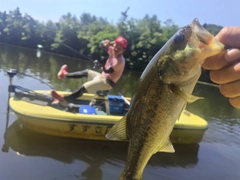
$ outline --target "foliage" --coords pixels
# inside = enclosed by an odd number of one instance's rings
[[[211,34],[215,35],[219,34],[217,33],[224,27],[212,24],[205,24],[207,23],[203,24],[203,27],[207,29]]]
[[[22,15],[18,7],[16,9],[8,13],[4,12],[0,12],[0,42],[36,49],[38,45],[42,45],[44,50],[73,57],[89,59],[96,59],[105,61],[107,57],[107,53],[99,46],[100,41],[105,39],[114,40],[118,35],[122,35],[128,39],[128,46],[124,55],[126,59],[126,68],[134,70],[143,70],[154,55],[179,28],[170,18],[164,22],[159,21],[156,15],[150,16],[146,15],[143,19],[137,20],[139,19],[128,18],[127,12],[129,8],[124,12],[123,11],[117,24],[113,24],[102,18],[99,18],[88,13],[83,13],[79,18],[69,13],[62,16],[58,22],[47,21],[46,23],[35,20],[28,14]],[[215,35],[220,30],[220,26],[205,24],[206,27]]]

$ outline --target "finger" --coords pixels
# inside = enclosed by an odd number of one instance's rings
[[[235,48],[236,49],[229,49],[226,51],[215,56],[210,57],[206,59],[204,63],[202,65],[203,68],[210,70],[217,70],[230,65],[231,64],[235,63],[235,62],[240,60],[240,50]]]
[[[229,101],[232,106],[236,108],[239,108],[240,110],[240,96],[232,98],[230,98]]]
[[[227,50],[227,51],[224,57],[225,57],[226,61],[230,63],[230,64],[235,62],[239,60],[240,60],[240,50],[235,48],[236,49],[231,49]]]
[[[240,35],[239,37],[240,31],[240,27],[224,27],[215,37],[216,39],[222,43],[228,48],[240,48]],[[230,58],[232,57],[228,57],[232,52],[229,51],[226,56],[226,59],[224,59],[224,56],[218,55],[219,56],[214,56],[210,58],[206,59],[203,65],[203,68],[210,70],[214,70],[219,69],[228,65],[229,65],[229,61],[233,60],[235,60]],[[229,52],[230,54],[228,54]]]
[[[110,44],[110,45],[114,45],[115,43],[115,41],[111,41]]]
[[[232,98],[239,96],[240,96],[240,80],[232,82],[229,83],[223,84],[222,83],[219,87],[220,91],[225,97]]]
[[[229,83],[235,81],[240,80],[240,62],[233,64],[229,66],[218,70],[212,71],[210,73],[210,77],[212,81],[218,84],[222,84]]]
[[[109,40],[105,40],[104,42],[104,46],[107,46],[111,43],[110,42]]]
[[[224,55],[225,55],[227,51],[225,51],[221,53],[211,57],[207,58],[202,65],[203,68],[209,70],[217,70],[222,68],[228,65],[229,64],[225,59]]]
[[[239,37],[240,31],[240,27],[227,27],[223,28],[216,36],[216,39],[223,43],[223,44],[229,48],[240,48],[240,42],[239,44],[240,39],[240,35]]]

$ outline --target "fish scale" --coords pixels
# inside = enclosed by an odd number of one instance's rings
[[[130,123],[129,127],[132,127],[131,132],[128,132],[135,141],[129,141],[129,149],[134,149],[129,154],[126,164],[130,165],[125,168],[125,172],[131,172],[134,174],[142,174],[143,168],[142,164],[146,164],[151,156],[158,151],[159,147],[154,144],[164,144],[165,140],[164,139],[168,138],[172,130],[173,129],[169,129],[168,132],[160,133],[165,130],[166,126],[170,126],[173,127],[175,123],[175,119],[173,116],[173,120],[169,118],[168,114],[173,111],[167,107],[172,106],[172,104],[167,104],[165,103],[163,107],[157,102],[163,102],[167,97],[172,98],[176,100],[178,99],[182,101],[182,105],[187,103],[180,97],[176,95],[171,92],[169,84],[165,84],[159,80],[158,76],[154,76],[152,82],[149,87],[148,87],[143,90],[149,89],[153,90],[149,92],[152,96],[146,97],[140,95],[145,92],[141,90],[139,94],[141,98],[137,101],[137,105],[134,105],[133,111],[139,111],[139,113],[134,113],[127,117],[127,123]],[[140,89],[145,86],[144,80],[139,87]],[[146,154],[143,157],[138,155],[142,153]],[[136,122],[132,120],[136,120],[138,123],[135,127]],[[161,108],[157,108],[157,106],[161,106]],[[166,116],[161,116],[162,113]],[[137,109],[141,107],[144,109]],[[138,121],[137,120],[141,119],[141,122]],[[172,103],[174,101],[168,101]],[[159,101],[154,100],[158,99]],[[152,139],[155,139],[153,142]],[[158,137],[156,138],[156,134]],[[157,71],[157,69],[154,70]]]

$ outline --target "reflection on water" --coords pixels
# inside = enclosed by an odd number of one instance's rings
[[[9,127],[5,120],[6,116],[6,108],[0,108],[0,142],[2,146],[2,150],[0,153],[0,179],[15,180],[15,179],[54,180],[70,179],[91,180],[110,180],[117,179],[123,168],[125,163],[127,152],[127,143],[113,142],[107,142],[59,138],[41,134],[22,128],[15,116],[10,116]],[[152,180],[159,179],[175,180],[184,179],[205,179],[209,180],[216,179],[223,179],[240,180],[240,175],[239,171],[240,163],[240,110],[236,109],[229,105],[228,100],[221,95],[218,88],[198,83],[194,91],[194,95],[204,97],[204,100],[198,100],[197,102],[187,105],[188,110],[202,117],[208,121],[209,127],[205,133],[201,143],[193,145],[174,145],[177,152],[173,154],[163,153],[158,153],[152,156],[144,172],[144,179]],[[85,68],[92,68],[92,63],[90,62],[47,53],[41,50],[40,57],[38,51],[26,49],[5,45],[0,43],[0,103],[1,107],[7,107],[7,98],[8,94],[7,90],[9,82],[6,71],[11,68],[15,68],[22,72],[33,76],[42,80],[41,81],[19,74],[14,78],[13,83],[30,89],[50,89],[43,82],[51,83],[57,90],[73,90],[83,83],[87,79],[77,80],[59,80],[56,75],[62,64],[68,64],[70,72]],[[131,96],[137,83],[140,73],[128,71],[126,70],[118,84],[118,88],[110,92],[113,93],[122,93],[126,96]],[[16,166],[17,161],[22,166]],[[7,129],[5,136],[4,133],[6,125]]]
[[[100,166],[105,163],[106,163],[112,166],[118,166],[118,162],[124,163],[126,159],[127,151],[127,143],[123,142],[101,141],[79,140],[80,139],[61,138],[50,136],[34,132],[30,130],[23,128],[18,120],[17,120],[7,129],[5,139],[8,146],[12,149],[19,154],[26,156],[33,156],[48,157],[66,163],[71,163],[76,160],[80,160],[88,164],[88,170],[82,173],[83,176],[91,175],[91,172],[95,171],[99,173],[97,176],[99,176],[101,171]],[[158,153],[150,160],[148,164],[149,166],[170,167],[182,167],[186,168],[194,166],[198,161],[198,151],[199,147],[198,143],[193,145],[174,145],[176,152],[172,154],[168,153]]]
[[[240,110],[232,107],[229,103],[228,99],[222,96],[219,91],[218,87],[209,86],[201,84],[197,84],[194,93],[198,96],[204,97],[204,100],[199,100],[194,103],[187,106],[188,110],[199,115],[208,121],[209,125],[209,129],[206,131],[202,141],[207,142],[220,142],[226,144],[236,144],[240,145]]]

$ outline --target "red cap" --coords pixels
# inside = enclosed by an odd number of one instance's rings
[[[127,47],[128,43],[126,39],[124,37],[120,36],[116,38],[115,41],[116,42],[121,45],[125,48]]]

